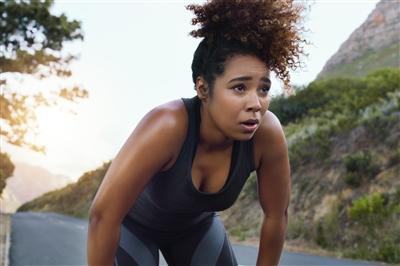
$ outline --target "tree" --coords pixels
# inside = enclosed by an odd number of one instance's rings
[[[11,176],[13,172],[15,167],[13,163],[11,161],[8,155],[5,153],[0,152],[0,194],[1,196],[2,192],[6,185],[6,179]]]
[[[38,80],[42,80],[53,76],[61,78],[69,78],[72,74],[69,66],[72,61],[77,59],[76,55],[63,53],[64,43],[76,40],[83,40],[83,33],[81,29],[81,22],[74,20],[69,20],[64,14],[58,15],[52,15],[49,10],[53,4],[53,0],[37,1],[8,1],[0,0],[0,136],[4,141],[17,146],[25,147],[38,152],[45,153],[45,147],[27,141],[26,136],[29,131],[35,133],[38,127],[35,112],[39,106],[57,106],[61,101],[74,102],[78,99],[88,98],[88,91],[77,86],[70,88],[61,88],[46,95],[44,87],[33,89],[28,93],[24,93],[9,82],[14,78],[23,79],[27,77],[32,77]]]
[[[74,101],[79,98],[88,98],[88,91],[76,86],[72,88],[62,88],[57,91],[52,91],[51,96],[43,94],[44,90],[37,89],[30,94],[23,94],[8,85],[8,80],[16,75],[28,75],[40,79],[56,76],[64,78],[71,76],[71,72],[68,65],[78,57],[72,54],[62,55],[62,49],[65,42],[76,40],[83,40],[83,34],[81,30],[81,23],[75,20],[69,21],[63,13],[59,16],[50,14],[49,9],[53,4],[53,0],[39,1],[0,1],[0,77],[0,118],[3,124],[0,130],[0,136],[4,137],[6,141],[12,144],[45,153],[45,147],[40,147],[32,143],[27,142],[25,138],[27,132],[37,129],[35,109],[40,106],[55,106],[62,100]]]

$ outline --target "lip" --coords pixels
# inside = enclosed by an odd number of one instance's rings
[[[248,125],[241,123],[242,128],[247,132],[254,132],[256,129],[258,125],[258,123],[256,123],[252,125]]]
[[[259,120],[257,119],[248,119],[248,120],[241,122],[243,123],[247,123],[245,122],[249,123],[252,123],[259,124]]]

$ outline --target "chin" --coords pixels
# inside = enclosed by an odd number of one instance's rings
[[[251,139],[255,134],[255,132],[250,134],[249,133],[245,134],[247,133],[243,134],[243,133],[239,136],[236,138],[233,139],[240,141],[247,141]]]

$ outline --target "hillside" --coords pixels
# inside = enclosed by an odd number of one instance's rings
[[[6,185],[2,193],[2,197],[0,199],[0,212],[12,213],[20,206],[24,203],[29,201],[47,192],[64,187],[71,182],[69,177],[52,173],[41,167],[18,161],[14,162],[15,167],[13,175],[6,179]]]
[[[349,76],[363,76],[372,71],[384,67],[400,67],[400,5],[397,1],[385,0],[377,3],[376,7],[369,15],[365,22],[356,29],[331,57],[326,63],[321,72],[318,74],[317,79],[328,77]]]
[[[61,213],[81,218],[88,218],[88,210],[96,192],[111,162],[107,162],[95,170],[87,172],[76,182],[60,189],[49,192],[33,200],[22,205],[17,211],[48,211]]]

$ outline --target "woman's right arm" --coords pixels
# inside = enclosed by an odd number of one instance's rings
[[[144,116],[112,162],[108,169],[91,205],[89,212],[89,221],[87,247],[87,253],[88,265],[113,265],[119,239],[120,232],[119,227],[124,217],[127,213],[152,176],[163,169],[173,157],[173,151],[172,147],[179,145],[176,135],[177,127],[179,127],[176,114],[168,108],[157,107]]]

